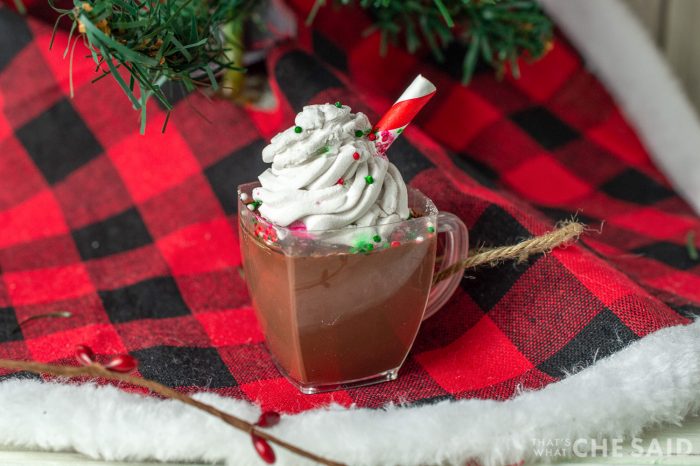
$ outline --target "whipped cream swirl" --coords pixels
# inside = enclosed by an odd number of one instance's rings
[[[273,165],[259,176],[261,186],[253,190],[253,199],[261,202],[258,213],[273,223],[283,227],[302,224],[308,231],[377,226],[404,220],[409,217],[406,186],[397,168],[385,158],[378,155],[376,147],[365,135],[372,126],[364,113],[352,114],[348,106],[337,107],[331,104],[306,106],[295,118],[296,125],[276,135],[262,152],[263,160]]]

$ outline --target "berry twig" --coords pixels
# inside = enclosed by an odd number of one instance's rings
[[[127,383],[145,388],[166,398],[176,400],[205,412],[220,419],[231,426],[250,434],[257,452],[267,463],[275,460],[267,441],[271,442],[291,452],[321,464],[329,466],[340,466],[344,464],[327,459],[289,443],[268,433],[260,428],[274,425],[277,421],[276,413],[263,413],[258,421],[254,424],[222,411],[216,408],[154,381],[122,373],[135,369],[135,360],[127,355],[116,356],[104,366],[94,361],[94,353],[87,347],[79,346],[76,350],[76,357],[85,367],[66,366],[47,364],[30,361],[24,361],[0,359],[0,368],[71,378],[90,377]]]

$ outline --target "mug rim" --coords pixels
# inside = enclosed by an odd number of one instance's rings
[[[423,221],[428,218],[434,222],[439,212],[433,201],[420,190],[407,185],[407,191],[411,194],[417,195],[421,197],[425,213],[418,217],[412,217],[408,219],[391,222],[379,225],[359,226],[353,227],[355,231],[361,231],[365,229],[375,229],[378,227],[385,227],[407,225]],[[249,188],[252,192],[252,188],[260,186],[260,181],[251,181],[253,182],[242,183],[237,186],[237,201],[239,217],[242,209],[246,209],[246,204],[244,204],[240,197],[244,189]],[[258,221],[262,220],[267,224],[275,227],[278,231],[289,232],[293,232],[297,231],[296,229],[277,225],[257,214]],[[312,230],[303,230],[309,233],[320,233],[346,232],[350,229],[347,225],[345,228]],[[409,210],[412,207],[409,203]]]

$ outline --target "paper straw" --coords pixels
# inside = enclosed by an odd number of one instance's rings
[[[421,75],[418,75],[398,99],[374,127],[370,136],[374,139],[378,151],[380,155],[384,155],[391,144],[399,136],[420,110],[434,95],[436,91],[436,87]]]

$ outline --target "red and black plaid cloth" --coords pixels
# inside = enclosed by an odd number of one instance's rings
[[[208,390],[289,413],[333,403],[376,408],[390,402],[417,404],[446,399],[511,397],[518,387],[537,389],[610,354],[660,328],[687,323],[700,309],[700,264],[689,256],[685,244],[689,231],[700,231],[700,222],[656,168],[614,102],[563,39],[543,60],[523,67],[522,79],[497,81],[490,70],[481,70],[467,88],[459,85],[463,48],[449,49],[445,66],[391,47],[386,58],[378,57],[379,35],[362,36],[369,21],[359,13],[322,10],[311,31],[301,26],[299,41],[272,51],[267,61],[269,77],[279,105],[269,113],[170,89],[177,105],[165,136],[158,132],[165,113],[153,103],[147,136],[138,135],[137,116],[117,86],[107,78],[92,85],[93,65],[79,45],[73,69],[75,98],[69,98],[68,62],[61,58],[68,36],[60,32],[52,52],[48,48],[52,25],[22,18],[0,6],[0,357],[71,364],[75,345],[86,344],[102,355],[129,352],[140,360],[139,374],[185,391]],[[312,396],[299,394],[275,369],[267,353],[240,272],[235,193],[237,184],[255,179],[264,168],[260,154],[270,136],[292,123],[294,113],[307,103],[342,101],[376,119],[418,72],[435,82],[439,93],[389,152],[410,185],[424,191],[442,209],[459,215],[469,227],[472,245],[505,245],[551,229],[555,221],[577,215],[603,233],[589,233],[578,244],[526,262],[470,271],[447,306],[424,324],[397,381],[374,386]],[[61,309],[72,313],[72,318],[31,320],[17,330],[18,321]]]

